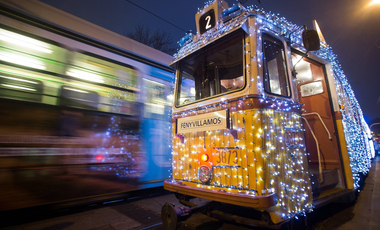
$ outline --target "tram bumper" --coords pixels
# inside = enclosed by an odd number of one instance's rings
[[[185,195],[211,200],[224,203],[253,208],[259,210],[264,210],[269,208],[277,204],[277,196],[274,192],[274,194],[258,196],[259,195],[252,195],[240,193],[231,193],[223,190],[218,191],[195,187],[189,186],[179,181],[171,180],[172,179],[164,181],[164,188],[167,190]]]

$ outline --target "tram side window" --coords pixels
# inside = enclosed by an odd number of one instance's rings
[[[290,97],[290,89],[286,65],[285,53],[285,49],[283,43],[279,40],[274,38],[267,34],[263,34],[263,43],[264,77],[264,85],[266,92],[277,95],[281,96]]]
[[[195,101],[196,97],[195,96],[195,80],[193,76],[189,74],[184,71],[182,71],[181,85],[179,87],[179,93],[178,100],[176,104],[178,105],[182,105],[187,104],[191,102]]]
[[[70,87],[66,94],[70,96],[61,95],[66,98],[70,98],[71,102],[68,104],[71,106],[85,108],[83,109],[98,110],[104,112],[109,112],[121,114],[134,115],[138,114],[137,101],[137,95],[140,90],[137,81],[137,71],[130,66],[126,66],[106,60],[87,54],[75,52],[71,61],[71,63],[68,67],[66,73],[70,78],[69,82],[65,83]]]
[[[72,64],[67,67],[66,74],[74,79],[78,79],[81,81],[85,81],[90,83],[101,84],[107,85],[114,86],[131,90],[135,90],[138,88],[137,83],[137,75],[135,70],[131,67],[124,66],[89,55],[77,52],[73,54]]]
[[[10,99],[22,100],[26,101],[35,102],[42,102],[43,87],[43,83],[39,80],[27,78],[15,75],[0,75],[0,97]]]
[[[40,71],[45,71],[62,74],[64,70],[64,63],[66,58],[67,50],[57,45],[54,45],[28,35],[12,31],[4,28],[0,28],[0,60],[7,64],[12,66],[30,69]]]
[[[96,110],[98,108],[99,98],[98,94],[96,92],[70,86],[63,86],[61,90],[61,105],[69,107],[72,107],[86,109],[94,109]]]
[[[64,72],[68,51],[57,43],[39,37],[19,30],[2,25],[0,25],[0,97],[9,99],[48,104],[55,105],[57,102],[57,91],[61,81],[57,74],[63,74]]]
[[[171,85],[169,82],[163,81],[159,82],[155,80],[151,80],[143,78],[143,92],[142,92],[144,104],[144,115],[143,113],[144,118],[156,119],[163,120],[167,120],[169,116],[169,106],[171,106],[171,101],[173,96],[170,94],[173,90]]]

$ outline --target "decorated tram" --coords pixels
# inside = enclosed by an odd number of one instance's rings
[[[298,26],[256,7],[246,8],[239,4],[230,7],[222,0],[208,1],[195,15],[197,34],[188,34],[179,42],[181,47],[175,55],[171,64],[176,70],[175,94],[171,121],[173,129],[172,162],[172,179],[163,182],[165,189],[175,192],[181,203],[191,207],[178,209],[169,204],[163,205],[162,216],[164,227],[173,229],[195,209],[189,198],[198,197],[220,203],[247,208],[253,212],[249,217],[266,226],[281,224],[293,218],[310,212],[315,208],[336,201],[352,201],[359,186],[361,177],[368,172],[374,152],[370,140],[369,128],[363,118],[363,113],[331,47],[325,42],[316,22],[313,30],[307,30],[306,26]]]

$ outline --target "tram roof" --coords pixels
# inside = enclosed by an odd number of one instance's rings
[[[174,61],[170,64],[173,64],[192,53],[204,47],[226,35],[232,33],[240,28],[245,27],[245,23],[248,18],[248,13],[245,12],[240,15],[224,23],[220,23],[219,26],[212,29],[208,31],[201,35],[189,35],[191,36],[178,51],[174,56]],[[243,29],[247,32],[247,27]]]
[[[240,28],[241,28],[250,34],[250,28],[247,28],[247,21],[249,17],[256,17],[258,23],[255,29],[254,33],[260,33],[261,31],[269,31],[272,33],[284,38],[290,42],[292,48],[300,50],[305,53],[308,51],[303,47],[302,34],[302,26],[290,22],[274,13],[266,11],[255,6],[251,6],[246,8],[239,4],[239,7],[232,6],[228,9],[224,9],[223,13],[233,7],[238,8],[230,14],[227,14],[228,18],[224,15],[219,18],[215,26],[202,34],[187,34],[180,43],[182,42],[183,44],[175,55],[171,65],[175,65],[178,61],[191,54]],[[308,52],[319,58],[331,63],[332,70],[336,79],[341,82],[350,98],[357,107],[360,107],[352,89],[339,63],[337,56],[329,45],[323,39],[321,42],[320,50]],[[224,0],[214,0],[206,3],[204,7],[200,8],[196,14],[205,12],[205,9],[213,4],[219,3],[223,4]]]
[[[202,34],[188,34],[183,38],[181,39],[183,44],[174,56],[174,60],[171,62],[171,66],[185,57],[223,37],[241,28],[249,34],[249,29],[246,23],[249,17],[257,17],[259,22],[263,29],[284,37],[289,37],[291,35],[292,46],[293,46],[299,49],[303,49],[301,31],[302,26],[299,26],[288,21],[284,18],[270,12],[266,12],[264,9],[260,9],[255,6],[251,6],[246,8],[239,4],[237,5],[240,7],[234,7],[240,9],[231,14],[220,18],[215,27]],[[199,12],[205,8],[203,7],[197,12]]]

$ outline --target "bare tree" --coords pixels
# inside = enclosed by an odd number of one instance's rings
[[[165,31],[159,31],[158,29],[153,32],[148,27],[140,25],[136,25],[134,32],[129,32],[126,36],[132,39],[147,45],[151,47],[161,51],[169,54],[172,55],[176,50],[174,43],[173,43],[171,35]]]

